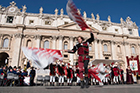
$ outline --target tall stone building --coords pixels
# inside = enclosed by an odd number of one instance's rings
[[[68,16],[64,14],[63,9],[61,9],[59,15],[58,14],[59,10],[55,8],[54,14],[49,14],[43,13],[43,9],[42,6],[39,10],[39,13],[27,13],[26,11],[27,7],[24,5],[21,10],[17,7],[15,2],[13,0],[8,7],[0,6],[0,65],[5,65],[3,64],[8,63],[8,65],[15,66],[23,66],[25,63],[26,58],[25,57],[21,49],[23,47],[35,47],[40,48],[61,49],[59,50],[66,49],[72,49],[75,44],[77,43],[76,38],[76,37],[80,35],[84,37],[86,39],[90,37],[89,31],[88,30],[84,31],[81,31],[81,30],[77,24],[70,20]],[[120,23],[115,23],[111,22],[111,18],[112,17],[108,16],[108,21],[104,21],[100,20],[100,16],[97,14],[95,19],[93,12],[91,15],[91,18],[87,18],[86,13],[87,12],[83,12],[83,17],[86,22],[91,28],[97,37],[93,43],[89,46],[90,55],[91,59],[89,60],[99,59],[103,59],[122,60],[125,62],[124,66],[126,67],[127,66],[126,61],[126,56],[133,56],[140,55],[140,39],[138,33],[138,28],[135,22],[131,21],[131,17],[127,17],[124,21],[121,17],[120,19]],[[66,62],[70,62],[72,65],[76,63],[78,58],[76,54],[73,54],[63,53],[65,63]],[[81,12],[78,9],[79,13]]]

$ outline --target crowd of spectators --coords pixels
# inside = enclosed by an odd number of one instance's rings
[[[35,79],[33,78],[37,77],[36,79],[37,81],[38,77],[36,74],[36,70],[32,67],[29,68],[25,67],[22,69],[19,65],[19,67],[14,66],[14,67],[9,66],[4,66],[0,68],[0,86],[26,86],[28,85],[32,86],[37,85],[37,82],[34,83]],[[65,85],[70,86],[75,85],[79,86],[80,84],[79,72],[79,68],[76,66],[72,66],[68,63],[64,64],[65,63],[52,63],[54,64],[50,64],[48,68],[50,72],[48,75],[49,76],[49,80],[48,81],[50,86],[63,86]],[[127,69],[126,72],[126,83],[124,80],[124,71],[121,69],[116,65],[108,66],[110,65],[104,65],[105,67],[109,67],[111,71],[112,72],[107,75],[106,75],[102,82],[104,85],[115,84],[123,84],[127,83],[128,84],[132,84],[134,83],[132,75],[132,72],[129,66]],[[88,77],[89,81],[89,85],[100,85],[100,82],[94,78],[95,77],[89,75]],[[29,78],[28,80],[26,79]],[[94,67],[93,65],[92,67]],[[91,68],[90,66],[89,68]]]
[[[15,67],[9,66],[4,66],[0,68],[0,86],[19,86],[32,85],[30,86],[34,85],[33,81],[36,73],[35,72],[34,68],[32,67],[27,69],[27,68],[26,66],[23,70],[19,65],[19,67],[13,66]],[[28,77],[30,78],[29,84],[25,83],[24,80],[27,76]]]

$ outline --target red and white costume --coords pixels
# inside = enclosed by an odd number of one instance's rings
[[[71,66],[70,65],[67,69],[67,81],[68,85],[72,83],[73,75],[73,71]]]
[[[55,81],[55,77],[56,73],[55,70],[56,66],[55,65],[51,63],[50,66],[50,83],[54,83]]]
[[[118,83],[119,70],[117,66],[114,66],[113,70],[114,76],[113,81],[114,83]]]
[[[57,72],[59,76],[59,86],[61,82],[62,84],[63,86],[64,84],[64,77],[65,73],[64,72],[65,68],[64,70],[65,66],[61,63],[57,65]]]

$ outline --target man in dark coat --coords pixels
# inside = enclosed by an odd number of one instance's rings
[[[126,70],[126,83],[129,84],[133,84],[134,82],[132,75],[132,71],[129,65]]]
[[[34,67],[31,67],[30,76],[30,86],[33,86],[34,84],[34,78],[36,74],[36,70],[35,72]]]

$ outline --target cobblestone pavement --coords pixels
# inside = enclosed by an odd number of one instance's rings
[[[99,86],[91,86],[88,88],[81,89],[80,86],[36,86],[30,87],[32,86],[15,87],[0,87],[0,93],[139,93],[140,91],[140,85],[136,84],[132,84],[134,85],[109,85],[101,87]]]

